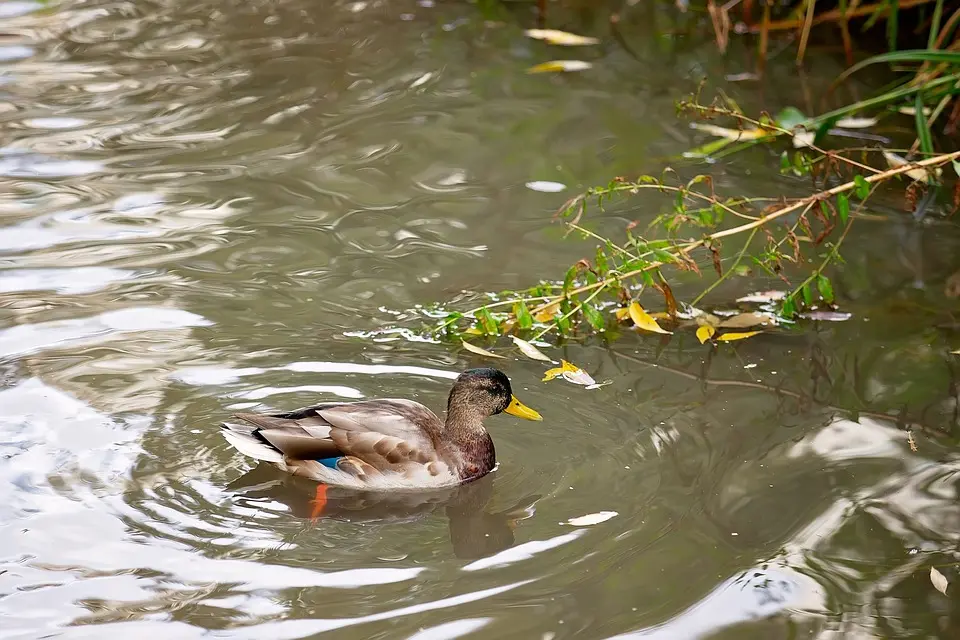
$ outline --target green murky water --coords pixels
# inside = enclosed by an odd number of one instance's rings
[[[522,37],[531,7],[516,4],[493,26],[470,4],[436,1],[0,2],[0,558],[0,625],[3,638],[606,638],[953,638],[960,626],[953,598],[935,592],[927,575],[934,564],[952,581],[960,521],[956,487],[960,463],[950,437],[958,412],[953,303],[943,292],[960,236],[949,224],[863,223],[836,278],[838,295],[853,318],[712,349],[683,334],[665,342],[648,335],[564,347],[562,354],[612,384],[597,391],[541,381],[541,363],[517,359],[502,363],[522,399],[545,415],[543,423],[490,419],[501,465],[494,475],[441,500],[395,505],[343,501],[333,517],[310,522],[313,485],[253,466],[218,435],[217,422],[234,409],[288,409],[322,399],[405,396],[442,409],[451,377],[481,361],[439,344],[402,339],[365,340],[347,334],[381,329],[400,311],[468,291],[520,287],[557,274],[592,248],[547,223],[557,205],[582,187],[663,167],[663,159],[702,141],[674,117],[674,102],[706,75],[751,109],[807,104],[841,68],[830,52],[812,51],[810,75],[800,77],[787,59],[762,85],[723,80],[752,66],[747,47],[720,58],[709,39],[662,35],[680,28],[672,2],[626,8],[614,39],[602,11],[552,7],[551,26],[600,35],[603,45],[575,52],[596,65],[588,73],[529,77],[526,66],[565,54]],[[775,152],[761,149],[710,169],[728,193],[801,195],[808,183],[778,176]],[[639,197],[592,220],[607,230],[657,215],[663,203]],[[714,300],[777,285],[757,278],[723,285]],[[617,515],[593,526],[570,527],[568,519],[604,510]],[[561,182],[563,194],[531,191],[530,181]],[[892,191],[873,212],[892,213],[901,205]],[[681,298],[699,290],[690,278],[674,287]]]

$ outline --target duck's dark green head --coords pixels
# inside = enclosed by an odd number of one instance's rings
[[[456,407],[463,408],[469,407],[487,416],[503,412],[529,420],[543,420],[539,413],[523,404],[513,395],[509,379],[503,372],[493,368],[478,368],[465,371],[455,381],[448,400],[448,413]]]

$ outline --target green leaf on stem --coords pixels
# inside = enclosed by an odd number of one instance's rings
[[[529,310],[524,300],[520,299],[514,308],[514,309],[518,324],[521,329],[530,329],[534,324],[534,319]]]
[[[856,196],[861,200],[865,200],[869,196],[870,190],[870,185],[863,176],[858,174],[854,178]]]
[[[602,332],[605,328],[605,321],[602,315],[590,302],[582,303],[581,309],[584,316],[589,324],[596,330]]]
[[[817,287],[825,302],[830,303],[834,302],[834,293],[832,285],[828,277],[822,274],[817,274]]]
[[[837,208],[841,222],[842,222],[845,226],[849,217],[850,209],[849,199],[845,194],[841,193],[837,195]]]
[[[477,313],[478,327],[485,333],[491,335],[495,335],[499,334],[499,324],[486,307],[482,307]]]

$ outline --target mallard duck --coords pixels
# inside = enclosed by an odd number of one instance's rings
[[[322,403],[287,413],[269,415],[238,413],[233,416],[253,426],[222,423],[222,434],[241,453],[273,464],[281,470],[318,481],[325,485],[370,490],[416,490],[456,486],[484,476],[495,467],[495,449],[491,438],[483,425],[484,418],[503,412],[529,420],[543,420],[539,413],[521,403],[513,394],[508,377],[496,368],[479,368],[465,371],[457,377],[449,395],[445,422],[421,403],[404,399],[378,399],[353,402]]]

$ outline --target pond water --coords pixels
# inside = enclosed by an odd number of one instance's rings
[[[324,400],[400,396],[442,409],[452,376],[487,361],[447,345],[397,336],[357,337],[392,325],[401,311],[471,292],[522,287],[557,276],[593,248],[549,223],[554,210],[576,191],[619,175],[661,170],[669,158],[705,140],[676,118],[674,104],[705,76],[750,110],[810,105],[843,66],[834,49],[811,49],[807,75],[797,73],[788,54],[773,62],[763,84],[725,79],[753,68],[751,45],[737,40],[725,59],[708,37],[682,35],[687,21],[670,2],[627,5],[613,33],[605,9],[551,5],[550,26],[599,36],[599,47],[561,51],[522,36],[534,22],[533,5],[510,3],[499,9],[438,0],[69,1],[0,3],[0,364],[0,625],[3,638],[663,638],[953,638],[960,630],[960,609],[929,582],[931,565],[952,581],[960,532],[959,461],[952,439],[957,420],[956,301],[944,291],[960,236],[949,222],[904,223],[897,192],[882,194],[871,211],[891,219],[858,223],[835,286],[850,321],[813,323],[714,349],[686,336],[632,335],[552,349],[611,385],[590,391],[558,381],[543,384],[541,362],[499,360],[521,399],[544,414],[540,424],[496,416],[488,421],[501,464],[495,474],[450,496],[398,505],[342,497],[325,517],[311,519],[314,485],[253,464],[222,440],[217,424],[236,409],[281,410]],[[802,195],[809,181],[779,176],[777,151],[764,148],[707,168],[730,195]],[[592,219],[599,229],[653,219],[665,203],[640,195]],[[531,64],[573,55],[595,63],[580,74],[527,75]],[[717,304],[778,283],[758,276],[730,281],[710,296]],[[674,287],[687,300],[703,286],[688,273]],[[587,527],[567,521],[601,511],[617,515]],[[843,90],[860,96],[885,80],[870,77]],[[910,131],[907,117],[887,121],[884,136]],[[565,185],[559,194],[530,189],[535,180]]]

